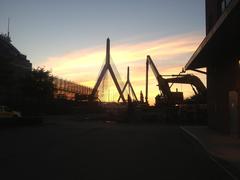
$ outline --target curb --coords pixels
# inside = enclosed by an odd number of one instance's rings
[[[238,180],[239,178],[236,176],[230,171],[220,163],[219,162],[219,161],[215,159],[220,159],[222,161],[226,161],[223,159],[218,158],[215,156],[209,151],[208,150],[204,144],[192,133],[183,127],[180,127],[180,129],[182,129],[185,134],[191,137],[191,139],[195,141],[196,143],[200,144],[204,151],[207,152],[207,153],[209,157],[218,167],[224,171],[234,180]]]

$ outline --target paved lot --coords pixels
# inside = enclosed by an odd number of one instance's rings
[[[204,151],[191,141],[179,127],[162,126],[157,124],[125,124],[94,122],[84,122],[66,121],[62,120],[40,126],[30,127],[6,128],[0,129],[0,179],[6,180],[9,179],[53,180],[54,179],[59,180],[63,179],[68,180],[76,179],[80,180],[91,179],[107,179],[111,180],[144,179],[148,180],[153,179],[158,179],[211,180],[231,179],[225,172],[212,161]]]
[[[222,164],[233,174],[240,179],[240,141],[239,137],[230,135],[228,134],[223,134],[207,127],[208,126],[182,126],[181,128],[194,140],[200,144],[201,144],[204,149]]]

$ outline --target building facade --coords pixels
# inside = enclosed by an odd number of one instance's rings
[[[239,104],[240,100],[240,67],[239,63],[240,57],[240,42],[239,44],[240,36],[240,0],[206,0],[206,36],[185,67],[186,70],[193,70],[206,67],[207,71],[208,114],[208,119],[209,127],[224,133],[239,134],[240,130],[240,108]]]
[[[9,102],[17,100],[21,95],[19,92],[20,87],[21,89],[20,79],[27,75],[27,73],[31,71],[32,69],[32,65],[25,55],[24,55],[17,50],[12,44],[9,37],[4,34],[0,34],[0,84],[1,82],[0,89],[0,104],[9,104]]]

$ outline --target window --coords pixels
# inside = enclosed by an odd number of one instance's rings
[[[232,0],[225,0],[226,2],[226,7],[229,5]]]
[[[221,12],[223,13],[227,7],[228,7],[232,0],[222,0],[221,3]]]
[[[225,8],[225,0],[223,0],[221,4],[221,12],[224,12]]]

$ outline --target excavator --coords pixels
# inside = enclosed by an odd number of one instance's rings
[[[183,104],[183,92],[173,92],[172,93],[171,88],[174,83],[189,84],[190,84],[195,94],[202,94],[206,91],[206,87],[204,85],[198,77],[191,74],[183,74],[179,73],[178,75],[166,75],[168,76],[172,76],[172,78],[163,78],[163,77],[158,71],[153,61],[149,55],[148,54],[146,61],[146,91],[145,100],[148,105],[148,76],[149,66],[150,66],[157,81],[160,92],[160,95],[158,95],[156,100],[162,104],[169,105]],[[171,85],[168,84],[172,83],[171,84]]]
[[[172,83],[172,85],[170,87],[175,83],[186,84],[190,84],[193,90],[195,95],[202,94],[206,91],[206,87],[205,86],[202,82],[198,77],[193,75],[194,74],[180,74],[178,75],[164,75],[167,76],[172,76],[172,78],[165,79],[168,83]]]

